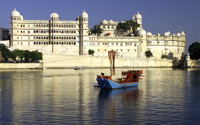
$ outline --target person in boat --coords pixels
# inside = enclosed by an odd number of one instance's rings
[[[101,79],[104,75],[104,73],[101,73]]]

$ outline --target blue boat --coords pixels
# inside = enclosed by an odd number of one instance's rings
[[[98,83],[98,86],[103,89],[118,89],[131,87],[138,86],[139,78],[141,76],[142,72],[142,70],[134,70],[122,71],[122,78],[119,78],[115,80],[112,80],[111,76],[114,75],[115,75],[115,59],[116,51],[115,51],[111,50],[113,51],[108,51],[108,55],[110,63],[110,67],[111,75],[109,76],[104,76],[104,73],[101,73],[101,75],[97,75],[97,79],[96,79]]]
[[[118,89],[132,87],[138,86],[139,78],[141,76],[142,72],[142,70],[129,70],[127,71],[122,71],[122,78],[118,78],[117,80],[113,80],[112,81],[111,76],[104,76],[103,72],[100,77],[100,75],[97,75],[97,79],[96,79],[100,88],[105,89]]]

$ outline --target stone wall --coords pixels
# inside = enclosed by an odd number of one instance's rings
[[[60,56],[60,58],[57,57],[57,61],[53,61],[53,58],[49,58],[48,60],[48,56],[47,54],[44,58],[43,66],[46,68],[73,68],[76,66],[83,66],[86,68],[109,68],[110,66],[109,60],[108,57],[86,56],[70,56],[66,57],[64,56]],[[115,59],[115,67],[173,67],[173,60],[159,59],[146,59],[122,58],[120,57]]]
[[[188,64],[187,67],[196,68],[200,68],[200,60],[190,60],[189,62],[188,60]]]
[[[73,68],[76,66],[84,66],[84,68],[108,68],[111,66],[110,65],[108,57],[88,56],[71,56],[55,54],[44,54],[43,57],[43,62],[39,63],[0,63],[0,68]],[[159,59],[145,59],[131,58],[127,58],[117,57],[115,60],[115,65],[116,69],[118,67],[172,67],[177,65],[173,60]]]
[[[42,63],[0,63],[0,69],[20,69],[35,68],[42,68]]]

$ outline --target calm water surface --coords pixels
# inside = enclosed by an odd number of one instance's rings
[[[151,69],[143,69],[144,76],[140,81],[138,87],[126,89],[114,90],[102,90],[93,86],[97,74],[104,72],[106,76],[110,73],[109,69],[86,69],[82,71],[76,71],[72,69],[57,69],[35,70],[0,70],[0,124],[12,124],[16,125],[21,124],[187,124],[200,124],[200,69],[189,69],[185,70],[166,68],[153,68]],[[121,71],[125,71],[129,69],[116,69],[116,76],[120,78]]]

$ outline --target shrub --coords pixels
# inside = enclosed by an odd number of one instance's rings
[[[162,59],[166,58],[167,60],[168,56],[168,55],[163,54],[162,56],[161,54],[161,59]]]

